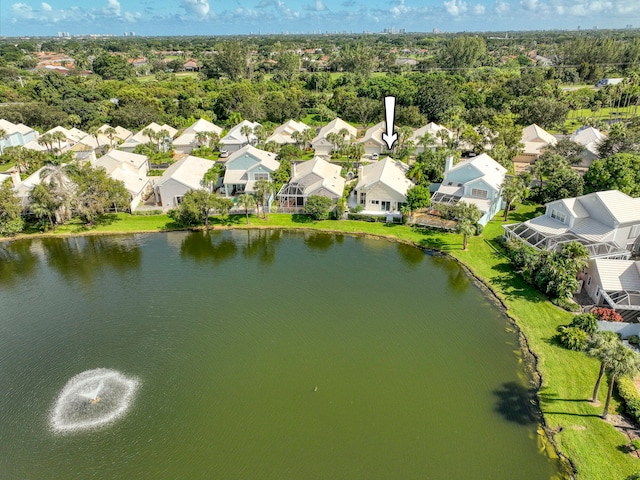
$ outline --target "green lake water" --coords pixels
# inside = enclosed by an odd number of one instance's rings
[[[525,480],[558,478],[558,463],[544,454],[517,339],[507,320],[455,262],[400,244],[349,236],[271,231],[228,231],[31,240],[0,244],[0,479],[349,479]],[[98,429],[66,434],[55,433],[49,426],[49,414],[67,380],[81,372],[105,367],[139,379],[139,387],[127,413],[114,423]]]

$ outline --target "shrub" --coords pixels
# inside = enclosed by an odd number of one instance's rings
[[[637,335],[632,335],[628,338],[628,342],[632,345],[640,345],[640,337]]]
[[[365,209],[364,208],[362,204],[358,204],[357,206],[352,209],[351,208],[351,212],[356,214],[361,212]]]
[[[326,220],[329,216],[331,209],[332,204],[332,200],[326,197],[317,195],[312,195],[308,197],[306,203],[305,201],[304,213],[310,215],[316,220]]]
[[[572,321],[571,326],[579,328],[586,332],[588,334],[592,334],[596,332],[598,327],[597,322],[597,318],[595,314],[589,313],[584,313],[575,316]]]
[[[627,377],[621,377],[616,380],[616,384],[620,397],[624,400],[625,410],[636,424],[640,424],[640,396],[632,378]]]
[[[577,303],[572,300],[568,298],[552,298],[551,301],[553,304],[569,312],[576,312],[580,311],[580,307]]]
[[[623,319],[621,315],[613,309],[601,307],[596,307],[590,312],[597,316],[599,320],[603,321],[618,322],[623,322]]]
[[[568,349],[578,351],[584,351],[588,345],[589,336],[585,331],[577,327],[565,325],[561,325],[558,329],[559,333],[558,338],[559,342]]]

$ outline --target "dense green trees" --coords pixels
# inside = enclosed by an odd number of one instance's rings
[[[104,79],[111,80],[124,80],[128,78],[133,77],[135,73],[133,68],[123,56],[104,53],[93,60],[92,67],[93,71]]]
[[[13,185],[10,178],[0,184],[0,235],[13,235],[23,230],[24,222],[21,216],[22,212],[22,206],[20,201],[15,194],[13,190]]]
[[[304,213],[311,216],[316,220],[324,220],[328,218],[330,213],[333,202],[328,198],[323,196],[317,195],[312,195],[307,198],[304,208]]]
[[[584,176],[585,190],[588,193],[599,191],[615,189],[634,197],[640,197],[640,154],[636,153],[618,153],[606,158],[594,161]]]

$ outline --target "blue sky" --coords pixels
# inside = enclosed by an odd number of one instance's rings
[[[0,36],[41,35],[56,35],[60,30],[72,34],[110,34],[121,35],[126,31],[135,31],[137,35],[217,35],[257,33],[305,33],[381,31],[385,28],[405,29],[409,31],[431,32],[435,28],[445,32],[563,29],[574,29],[640,27],[640,0],[364,0],[85,0],[81,2],[77,0],[2,0],[0,7]]]

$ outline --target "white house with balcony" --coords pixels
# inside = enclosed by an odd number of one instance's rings
[[[314,195],[326,197],[330,199],[335,203],[342,197],[345,185],[345,180],[341,175],[341,167],[330,163],[320,157],[315,157],[311,160],[292,164],[292,176],[290,181],[282,187],[277,196],[280,207],[291,208],[301,208],[305,206],[308,197]]]
[[[265,180],[270,181],[272,178],[272,173],[279,168],[280,164],[276,159],[276,154],[258,149],[250,145],[247,145],[230,155],[225,163],[225,172],[223,182],[223,188],[226,196],[229,197],[244,193],[250,193],[254,192],[255,183],[260,180]]]
[[[637,251],[640,246],[640,198],[633,198],[616,190],[610,190],[549,202],[546,206],[545,214],[522,223],[505,225],[505,237],[520,240],[538,249],[554,250],[571,241],[577,241],[585,246],[589,252],[591,258],[629,259],[633,250]]]
[[[506,175],[506,169],[487,154],[483,154],[467,159],[453,165],[453,157],[447,157],[445,168],[444,179],[431,199],[432,204],[437,203],[448,205],[454,205],[460,201],[476,205],[483,215],[478,223],[485,226],[503,206],[500,190]]]

